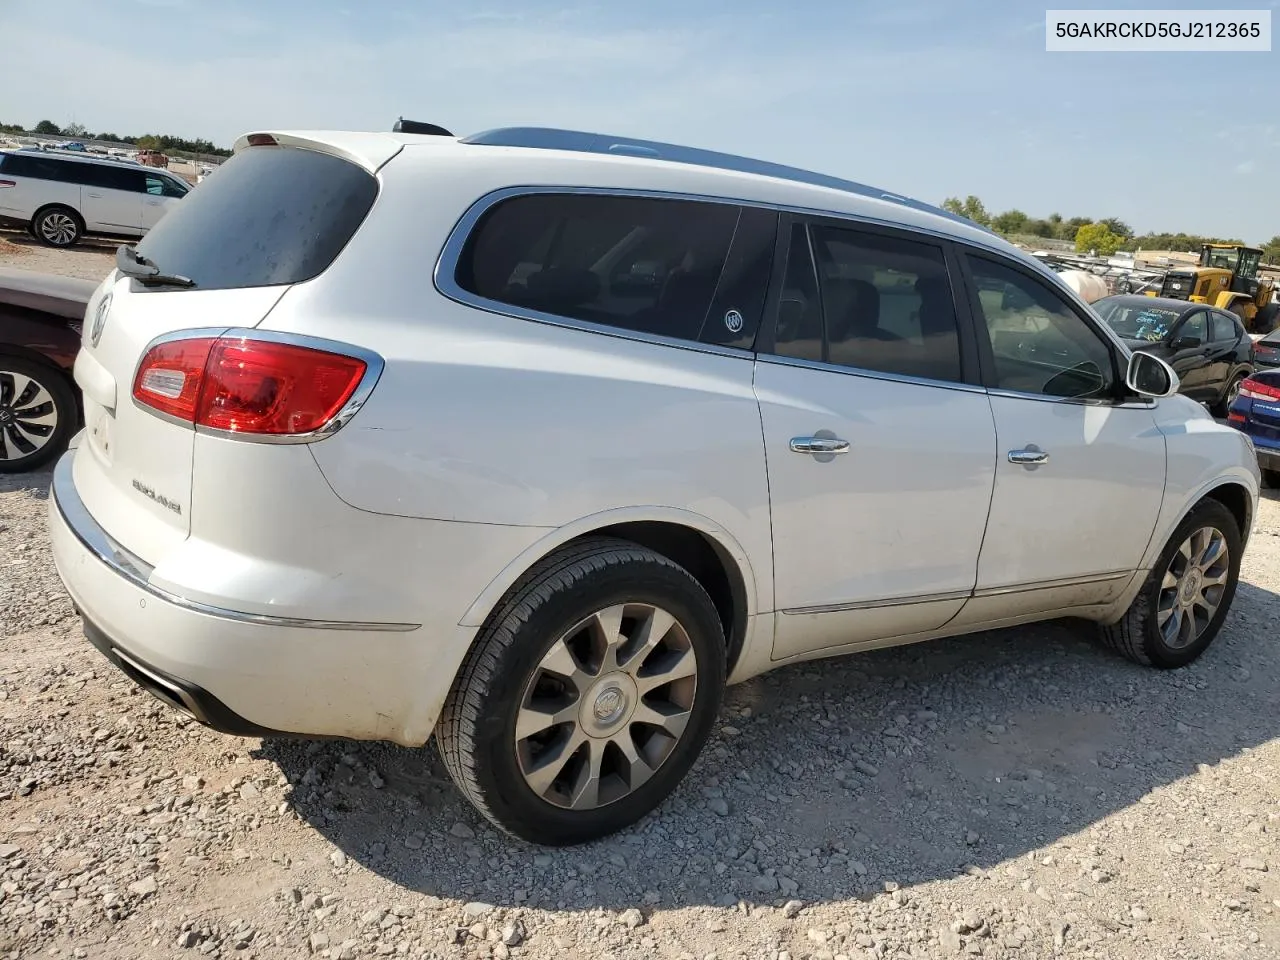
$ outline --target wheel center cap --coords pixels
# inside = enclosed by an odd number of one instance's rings
[[[1182,595],[1184,602],[1189,602],[1194,599],[1200,589],[1202,577],[1198,570],[1193,570],[1188,572],[1184,581],[1182,591]]]
[[[583,696],[580,714],[580,723],[587,734],[596,737],[610,737],[626,724],[638,701],[638,690],[630,676],[622,672],[616,672],[600,678]]]
[[[601,691],[597,696],[592,709],[598,722],[605,723],[611,723],[622,713],[626,706],[625,698],[622,692],[616,688],[611,688]]]
[[[13,414],[11,410],[7,408],[0,408],[0,423],[10,423],[13,419]]]

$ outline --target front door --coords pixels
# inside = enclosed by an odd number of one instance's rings
[[[972,306],[980,335],[986,330],[984,376],[990,388],[998,451],[994,491],[979,564],[975,596],[957,622],[983,622],[1109,602],[1121,593],[1148,547],[1162,502],[1166,470],[1165,439],[1155,425],[1152,403],[1123,395],[1119,364],[1122,354],[1081,311],[1032,270],[994,256],[966,255]]]
[[[137,235],[141,233],[142,210],[144,183],[143,171],[139,168],[124,164],[95,163],[85,165],[88,182],[82,187],[82,213],[89,229],[118,234]]]
[[[770,490],[775,572],[775,659],[934,630],[954,617],[972,591],[993,482],[995,434],[988,398],[974,380],[972,340],[958,325],[947,258],[941,246],[920,237],[798,221],[794,226],[773,342],[761,342],[754,383],[761,411]]]

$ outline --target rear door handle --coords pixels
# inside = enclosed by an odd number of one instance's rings
[[[797,453],[808,454],[839,454],[846,453],[850,446],[849,441],[836,438],[814,437],[797,437],[790,440],[790,450]]]
[[[102,198],[103,194],[91,192],[86,195],[92,198]]]
[[[1008,453],[1008,459],[1010,463],[1025,465],[1035,465],[1044,463],[1049,460],[1049,454],[1043,451],[1033,448],[1028,448],[1020,450],[1013,450]]]

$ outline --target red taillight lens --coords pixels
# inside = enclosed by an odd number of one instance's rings
[[[1280,400],[1280,386],[1262,382],[1252,378],[1247,378],[1241,384],[1239,396],[1253,399]]]
[[[205,367],[216,338],[193,338],[159,344],[149,350],[138,367],[133,386],[133,395],[136,401],[171,417],[187,422],[194,423]]]
[[[223,339],[195,338],[157,345],[145,355],[134,380],[134,397],[139,403],[194,425],[235,433],[282,436],[308,434],[320,429],[337,415],[359,387],[367,369],[365,360],[299,345],[246,338]]]

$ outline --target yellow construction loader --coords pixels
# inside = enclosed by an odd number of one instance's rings
[[[1235,313],[1249,332],[1268,333],[1275,329],[1280,318],[1280,303],[1273,302],[1275,291],[1272,279],[1259,279],[1258,270],[1262,255],[1262,250],[1234,245],[1204,244],[1198,267],[1172,269],[1167,273],[1158,292],[1148,290],[1148,295],[1212,304],[1217,307]]]

